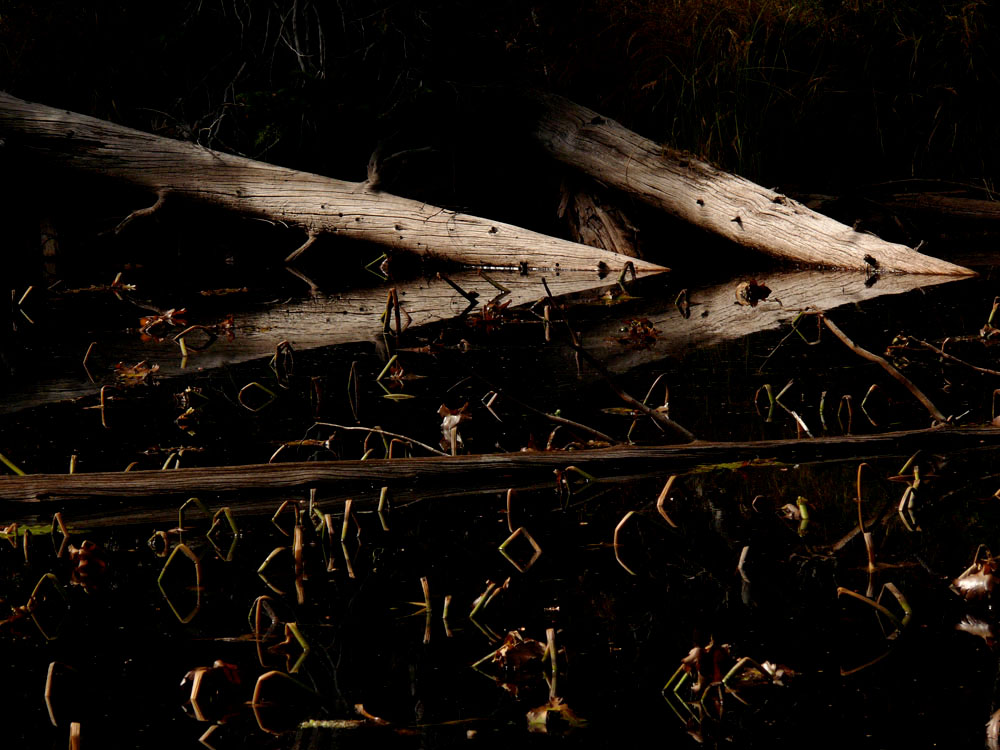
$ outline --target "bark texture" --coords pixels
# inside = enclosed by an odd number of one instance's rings
[[[592,190],[587,190],[576,181],[565,180],[561,189],[562,193],[558,214],[568,228],[570,237],[576,241],[589,246],[602,248],[631,257],[642,257],[638,249],[636,240],[637,230],[618,207],[610,205]]]
[[[861,232],[816,212],[786,196],[643,137],[592,110],[557,96],[539,94],[540,110],[534,135],[552,157],[614,188],[745,247],[799,263],[825,267],[864,270],[874,263],[883,271],[928,274],[973,275],[969,269],[916,252],[905,245],[888,242],[866,232]]]
[[[0,139],[5,145],[44,158],[49,164],[101,174],[141,186],[157,196],[155,203],[125,219],[148,215],[175,196],[217,205],[243,214],[299,227],[311,238],[326,233],[362,239],[396,249],[441,256],[468,265],[516,267],[523,263],[534,269],[596,270],[601,262],[617,272],[631,259],[638,272],[660,272],[663,267],[523,229],[517,226],[452,211],[379,191],[368,184],[337,180],[214,151],[192,143],[171,140],[76,113],[28,102],[0,92]]]
[[[28,475],[21,477],[0,477],[0,506],[10,512],[11,505],[108,499],[130,500],[137,507],[154,504],[156,495],[239,495],[252,491],[283,493],[319,488],[326,492],[351,485],[378,496],[376,488],[385,485],[415,492],[440,487],[439,497],[456,490],[488,492],[540,481],[554,484],[553,471],[574,465],[598,477],[610,477],[609,483],[631,478],[679,473],[718,462],[765,460],[792,463],[842,459],[856,462],[875,455],[907,456],[919,449],[938,451],[972,449],[995,445],[1000,438],[1000,428],[940,428],[882,433],[877,435],[825,437],[805,440],[776,440],[752,442],[709,442],[670,446],[618,446],[590,451],[556,451],[417,458],[264,464],[223,467],[182,468],[177,470]]]

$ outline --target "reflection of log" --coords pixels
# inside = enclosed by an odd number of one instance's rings
[[[595,270],[600,261],[616,270],[625,262],[619,255],[529,231],[512,225],[447,210],[373,189],[367,184],[340,181],[214,151],[189,143],[163,138],[101,120],[20,100],[0,91],[0,137],[8,147],[42,158],[54,166],[72,168],[117,178],[149,190],[158,196],[152,207],[138,210],[125,220],[152,213],[172,197],[182,197],[218,205],[244,214],[303,228],[309,242],[319,234],[327,233],[362,239],[398,249],[433,254],[472,265],[517,267],[522,261],[532,267]],[[636,261],[638,271],[661,271],[662,267]]]
[[[241,502],[252,499],[244,493],[304,491],[314,487],[324,491],[349,485],[367,489],[384,486],[418,492],[441,487],[440,497],[459,490],[498,491],[528,482],[553,481],[553,471],[572,464],[596,476],[612,478],[616,482],[636,476],[677,473],[719,462],[750,461],[760,458],[795,464],[840,458],[858,460],[877,455],[907,456],[919,449],[940,451],[996,445],[1000,438],[999,428],[945,428],[884,433],[879,435],[828,437],[805,440],[777,440],[753,442],[696,443],[679,446],[632,447],[620,446],[590,451],[517,453],[380,460],[248,465],[244,466],[183,468],[177,470],[34,475],[0,478],[0,500],[36,505],[41,501],[132,499],[141,507],[152,496],[169,494],[192,495],[238,494]]]
[[[106,362],[133,364],[145,359],[160,366],[160,376],[180,375],[185,366],[195,371],[272,355],[278,342],[288,341],[296,351],[357,341],[379,340],[384,326],[379,318],[385,309],[390,287],[396,287],[404,324],[409,316],[411,327],[452,318],[466,311],[473,314],[501,292],[475,270],[452,273],[448,278],[470,295],[478,295],[475,307],[442,278],[415,279],[369,288],[357,288],[334,294],[317,294],[308,299],[247,310],[233,309],[235,321],[234,337],[219,336],[204,352],[192,352],[185,363],[179,345],[170,338],[181,329],[167,329],[162,340],[142,340],[136,332],[124,336],[119,329],[95,334],[98,350]],[[82,341],[78,357],[71,360],[72,378],[51,364],[30,383],[30,390],[6,394],[0,401],[0,414],[96,392],[99,386],[89,381],[80,363],[87,345]],[[532,302],[547,296],[540,274],[492,270],[485,275],[511,291],[499,301],[515,306]],[[605,288],[596,272],[567,272],[545,275],[547,287],[555,296]],[[72,306],[88,301],[75,294],[61,299],[58,317],[62,320],[86,319],[88,310]],[[97,382],[101,380],[102,372],[91,372]],[[193,342],[204,336],[194,335],[189,343]],[[141,311],[136,307],[136,322]]]
[[[931,274],[972,274],[968,269],[924,255],[902,245],[886,242],[871,234],[856,231],[785,196],[718,169],[705,162],[654,143],[591,110],[556,96],[538,95],[542,108],[534,135],[552,156],[608,185],[743,246],[786,259],[818,266],[864,269],[869,265],[866,256],[874,259],[883,270]]]
[[[770,296],[753,308],[736,303],[737,279],[689,291],[690,318],[684,318],[674,304],[673,296],[653,295],[629,306],[629,317],[646,317],[661,334],[650,349],[630,348],[619,343],[621,315],[613,315],[583,333],[582,345],[615,373],[666,357],[682,357],[688,351],[789,324],[802,309],[824,310],[946,282],[956,277],[938,277],[891,275],[880,277],[870,287],[862,273],[840,271],[796,271],[758,275],[758,281],[772,289]],[[297,350],[380,338],[382,329],[379,315],[385,309],[388,285],[375,288],[353,290],[255,310],[235,310],[236,334],[232,341],[221,336],[212,346],[183,362],[179,347],[174,341],[141,341],[136,334],[124,336],[118,331],[99,335],[99,349],[108,363],[148,360],[159,365],[161,376],[181,375],[185,367],[200,370],[272,355],[276,344],[286,339]],[[6,394],[0,402],[0,414],[97,392],[98,388],[73,358],[71,375],[51,365],[23,391]],[[396,283],[402,307],[412,318],[412,326],[450,318],[463,312],[470,304],[445,282],[436,278]],[[513,292],[501,301],[517,305],[539,300],[545,294],[539,276],[495,271],[488,275]],[[597,298],[606,287],[593,285],[600,280],[596,274],[565,273],[545,278],[552,294]],[[559,362],[545,367],[549,373],[576,372],[574,351],[555,342],[541,350],[539,359]],[[498,291],[475,272],[453,274],[450,278],[465,290],[479,294],[480,308]],[[60,310],[60,319],[73,319],[74,310]],[[87,345],[81,342],[80,359]],[[91,374],[99,381],[102,373]]]
[[[682,357],[687,351],[790,324],[802,310],[824,311],[890,294],[898,294],[950,281],[950,277],[935,277],[892,275],[868,278],[856,271],[811,271],[777,272],[756,275],[757,282],[771,289],[769,296],[755,306],[739,304],[737,300],[738,279],[702,288],[693,288],[689,291],[690,317],[685,319],[671,299],[656,299],[640,310],[631,310],[629,315],[644,315],[660,333],[656,344],[649,350],[630,349],[617,342],[620,318],[608,321],[584,333],[583,345],[612,371],[623,372],[642,363],[669,356]]]

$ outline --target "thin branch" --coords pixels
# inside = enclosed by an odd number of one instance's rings
[[[312,426],[324,426],[347,431],[360,431],[382,435],[398,439],[421,447],[430,452],[440,456],[451,458],[450,454],[445,453],[422,442],[398,433],[386,431],[376,427],[352,426],[348,426],[325,422],[317,422]]]
[[[648,416],[659,424],[670,429],[688,441],[692,442],[698,440],[694,434],[659,410],[650,407],[619,388],[613,381],[611,373],[592,355],[581,346],[576,335],[568,325],[571,337],[570,346],[587,361],[606,381],[609,386],[619,398],[632,407]]]
[[[166,188],[156,191],[157,199],[151,206],[142,209],[138,209],[132,212],[127,216],[114,228],[113,233],[116,235],[121,233],[127,225],[137,218],[142,218],[151,216],[160,209],[161,209],[166,199],[167,192]]]
[[[849,338],[825,315],[820,315],[821,319],[824,324],[838,339],[859,356],[878,364],[888,373],[908,389],[930,413],[934,420],[940,423],[946,423],[950,421],[918,387],[884,358],[871,352],[856,344]]]
[[[285,263],[291,263],[294,261],[313,245],[319,236],[319,232],[315,230],[309,230],[308,232],[306,241],[299,247],[291,253],[285,258]]]
[[[1000,376],[1000,371],[981,367],[972,364],[950,354],[928,342],[906,336],[903,340],[917,344],[937,354],[942,358],[951,362],[962,365],[980,373],[997,376]]]
[[[501,388],[492,384],[477,373],[476,377],[502,398],[507,399],[523,409],[543,417],[554,423],[576,430],[585,432],[603,441],[613,444],[621,444],[618,440],[596,429],[583,424],[545,411],[532,406],[506,392]]]

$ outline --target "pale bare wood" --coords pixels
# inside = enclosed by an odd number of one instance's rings
[[[868,266],[867,255],[886,271],[928,274],[973,275],[969,269],[927,256],[901,244],[887,242],[870,233],[860,232],[814,211],[784,195],[717,168],[708,163],[656,143],[587,108],[555,95],[539,94],[535,98],[541,105],[535,131],[535,137],[554,158],[616,189],[747,248],[804,264],[862,270]]]
[[[112,177],[145,188],[157,195],[157,206],[172,196],[193,199],[251,216],[300,228],[309,234],[335,234],[377,243],[391,248],[444,257],[453,261],[476,266],[518,267],[522,263],[539,269],[596,270],[601,262],[617,272],[629,260],[614,253],[533,232],[513,225],[457,212],[372,189],[366,182],[346,182],[218,152],[190,143],[168,139],[73,112],[24,101],[0,91],[0,137],[8,147],[45,159],[49,164]],[[639,274],[667,270],[655,264],[633,260]]]

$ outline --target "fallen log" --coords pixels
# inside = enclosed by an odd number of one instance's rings
[[[645,138],[594,111],[558,96],[537,94],[540,110],[533,135],[551,156],[617,190],[747,248],[791,261],[816,266],[863,270],[876,266],[884,271],[926,274],[973,275],[969,269],[928,256],[900,244],[888,242],[866,232],[861,232],[814,211],[787,196],[721,170],[708,163]]]
[[[460,490],[499,491],[521,482],[555,481],[553,472],[574,465],[597,477],[613,477],[614,481],[655,474],[681,473],[697,466],[760,460],[800,464],[814,461],[877,455],[907,456],[919,449],[940,451],[995,446],[1000,442],[1000,428],[944,428],[887,432],[878,435],[824,437],[805,440],[775,440],[751,442],[697,442],[680,445],[643,447],[617,446],[589,451],[527,452],[444,457],[263,464],[150,471],[42,474],[0,478],[0,510],[9,511],[11,505],[108,499],[132,501],[140,506],[158,495],[212,494],[231,495],[258,492],[304,492],[310,488],[348,488],[372,491],[384,486],[422,492],[438,488],[442,496]]]
[[[597,270],[600,265],[619,271],[629,259],[611,252],[544,235],[509,224],[456,212],[383,192],[367,182],[342,181],[214,151],[192,143],[168,139],[84,115],[24,101],[0,91],[0,139],[5,147],[36,157],[53,166],[80,170],[121,180],[148,190],[157,197],[151,206],[135,210],[119,226],[119,230],[132,221],[155,213],[172,198],[186,198],[222,207],[242,214],[303,229],[304,243],[290,258],[305,251],[323,234],[362,239],[395,249],[430,254],[467,265],[576,270]],[[665,271],[663,267],[637,259],[632,261],[638,273]]]

